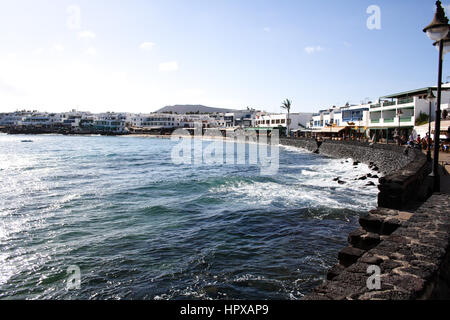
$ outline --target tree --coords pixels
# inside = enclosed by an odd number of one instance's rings
[[[287,99],[286,100],[282,102],[281,108],[287,110],[288,114],[287,125],[287,135],[289,138],[290,134],[290,112],[292,103],[291,100]]]
[[[428,123],[429,119],[429,116],[426,114],[422,112],[421,111],[419,115],[416,119],[415,125],[418,126]]]

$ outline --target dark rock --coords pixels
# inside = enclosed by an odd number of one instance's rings
[[[338,182],[341,186],[342,185],[347,183],[344,181],[339,180]]]
[[[338,264],[333,267],[327,272],[327,280],[332,280],[336,277],[343,271],[345,270],[345,267],[340,264]]]
[[[346,247],[339,252],[338,257],[340,264],[341,264],[345,267],[347,267],[351,265],[357,261],[365,252],[366,251],[357,248],[351,247]]]
[[[375,233],[381,234],[382,227],[383,225],[383,221],[379,218],[375,216],[372,215],[368,215],[364,217],[360,217],[359,222],[362,227],[367,231]]]
[[[377,185],[373,182],[371,181],[367,183],[366,186],[375,186]]]
[[[367,177],[365,176],[361,176],[363,177],[358,178],[358,180],[367,180]]]

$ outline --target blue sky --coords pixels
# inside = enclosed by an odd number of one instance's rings
[[[381,95],[437,84],[437,52],[422,30],[433,18],[435,1],[415,0],[345,0],[297,1],[279,0],[113,0],[0,0],[0,111],[11,111],[20,108],[59,111],[70,110],[150,112],[166,105],[179,104],[201,104],[217,107],[244,108],[248,106],[274,112],[280,111],[281,101],[287,98],[293,99],[293,111],[312,111],[348,102],[359,103],[366,98],[375,99]],[[367,29],[367,7],[377,5],[381,10],[381,30]],[[449,63],[444,61],[444,81],[450,74]],[[450,8],[450,1],[443,1],[443,5]]]

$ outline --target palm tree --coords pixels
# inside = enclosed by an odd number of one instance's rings
[[[287,126],[287,136],[290,137],[290,112],[292,103],[291,100],[287,99],[282,103],[281,108],[286,109],[288,113]]]

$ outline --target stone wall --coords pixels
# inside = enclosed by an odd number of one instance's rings
[[[326,281],[315,289],[312,293],[303,299],[308,300],[360,300],[383,299],[390,300],[433,299],[450,299],[450,195],[444,194],[435,194],[417,210],[413,213],[384,209],[378,209],[370,212],[368,216],[360,218],[361,228],[356,230],[349,235],[349,247],[343,249],[339,254],[339,263],[328,272]],[[380,287],[369,289],[367,282],[373,274],[367,270],[372,266],[377,266],[380,272],[379,281]]]
[[[375,144],[371,145],[367,143],[349,141],[347,142],[326,140],[319,147],[315,139],[300,138],[298,139],[280,139],[280,144],[302,148],[309,151],[336,158],[351,158],[355,161],[361,162],[371,166],[375,171],[379,171],[384,175],[379,181],[379,190],[378,203],[380,207],[396,209],[401,209],[409,205],[412,200],[425,201],[431,194],[431,183],[426,179],[430,172],[430,167],[424,154],[419,150],[395,145]]]
[[[430,167],[425,155],[419,150],[405,148],[400,146],[349,142],[325,141],[319,146],[314,139],[281,139],[280,144],[303,148],[310,151],[338,158],[348,158],[368,164],[385,175],[379,179],[378,207],[359,219],[360,227],[348,236],[349,246],[341,250],[338,255],[339,263],[328,271],[326,281],[303,299],[307,300],[360,300],[383,299],[389,300],[412,299],[450,299],[450,195],[444,194],[431,195],[432,182],[427,177],[430,171]],[[411,202],[422,204],[414,209],[408,206]],[[374,278],[381,285],[374,287]],[[375,269],[379,271],[379,276],[373,273]]]

